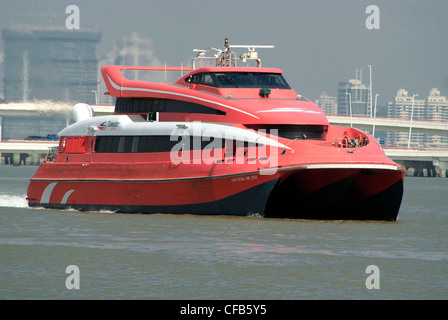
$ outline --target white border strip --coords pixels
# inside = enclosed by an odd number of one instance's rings
[[[307,165],[303,166],[303,168],[310,169],[379,169],[394,170],[403,171],[403,169],[399,167],[391,165],[387,165],[365,164],[314,164],[312,165]]]

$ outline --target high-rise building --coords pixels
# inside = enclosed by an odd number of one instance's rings
[[[438,121],[448,121],[448,100],[446,96],[441,96],[440,91],[436,88],[432,88],[427,99],[427,115],[428,119]],[[428,135],[427,140],[427,147],[448,147],[448,136],[440,135]]]
[[[320,96],[315,102],[318,107],[326,114],[337,114],[337,98],[332,96],[328,96],[326,92],[323,92]]]
[[[87,103],[95,103],[95,96],[93,92],[97,87],[97,72],[98,68],[97,47],[102,34],[98,31],[84,29],[76,30],[71,30],[51,26],[45,27],[17,26],[1,30],[4,44],[4,93],[6,101],[48,100],[73,102],[80,101]]]
[[[356,70],[356,78],[350,80],[346,82],[339,82],[338,89],[338,98],[337,102],[338,114],[345,115],[371,115],[369,87],[368,87],[362,83],[362,70]]]
[[[97,75],[98,69],[97,46],[101,37],[101,32],[86,29],[72,30],[52,26],[44,27],[18,26],[2,29],[2,35],[4,46],[3,60],[4,76],[4,97],[5,101],[25,102],[44,101],[77,103],[81,102],[94,104],[97,87]],[[32,117],[25,117],[3,116],[0,124],[2,138],[24,138],[30,135],[40,135],[55,134],[67,125],[67,118],[61,115],[55,114],[50,117],[46,116]]]
[[[427,107],[428,119],[435,120],[448,120],[448,101],[446,96],[441,96],[440,90],[436,88],[432,88],[430,91],[427,102]]]
[[[394,99],[394,102],[389,102],[387,116],[394,118],[408,119],[411,126],[411,115],[413,120],[425,119],[426,113],[425,99],[418,99],[411,95],[404,89],[399,89]],[[404,147],[407,147],[409,142],[409,132],[388,132],[387,137],[388,145]],[[425,143],[426,135],[421,133],[412,133],[410,144],[413,146],[423,146]]]
[[[393,102],[388,103],[387,117],[408,119],[411,127],[411,116],[413,120],[436,120],[434,121],[448,120],[448,101],[446,96],[441,96],[439,89],[432,88],[427,99],[417,99],[414,95],[410,95],[405,89],[398,90]],[[448,137],[444,136],[419,133],[412,133],[411,129],[411,136],[409,142],[409,132],[387,132],[387,138],[388,144],[398,146],[407,147],[408,143],[412,147],[448,147]]]

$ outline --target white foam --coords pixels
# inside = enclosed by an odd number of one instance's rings
[[[0,207],[12,207],[23,208],[28,207],[28,203],[25,195],[10,195],[0,194]]]

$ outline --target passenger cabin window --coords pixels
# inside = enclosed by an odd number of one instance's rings
[[[177,140],[167,135],[167,136],[96,136],[95,152],[100,153],[144,153],[169,152],[173,150],[175,146],[182,142],[182,143],[188,143],[184,150],[213,149],[224,149],[228,143],[230,141],[240,147],[246,148],[249,147],[259,147],[264,146],[261,144],[251,143],[240,141],[234,141],[222,139],[218,141],[214,141],[214,138],[206,139],[199,136],[190,136],[187,142],[184,141],[181,136],[177,137]]]
[[[171,151],[175,145],[181,141],[180,136],[177,141],[171,141],[171,137],[167,135],[168,136],[98,136],[96,139],[95,152],[100,153],[142,153],[165,152]]]

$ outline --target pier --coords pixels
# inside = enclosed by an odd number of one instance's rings
[[[8,141],[0,141],[0,152],[3,164],[20,165],[39,165],[43,161],[45,157],[48,153],[51,148],[59,146],[57,141],[41,141],[19,140],[10,140]]]

